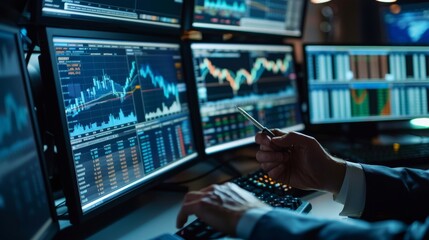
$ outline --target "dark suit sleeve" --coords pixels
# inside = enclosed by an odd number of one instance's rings
[[[391,168],[380,166],[366,165],[362,165],[365,174],[366,186],[366,198],[365,207],[361,217],[363,219],[373,221],[388,219],[396,219],[410,223],[415,220],[422,221],[429,216],[429,172],[422,170],[406,168]]]
[[[297,214],[288,210],[282,209],[274,209],[266,214],[258,221],[253,230],[250,239],[286,239],[290,240],[307,239],[323,239],[327,240],[348,239],[352,240],[370,239],[380,240],[389,239],[408,239],[412,240],[423,239],[429,239],[429,218],[422,222],[414,222],[408,225],[400,221],[391,220],[372,223],[356,219],[333,220],[321,219],[307,215]]]

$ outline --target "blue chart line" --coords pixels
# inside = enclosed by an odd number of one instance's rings
[[[146,112],[145,115],[146,120],[148,120],[176,113],[181,111],[181,106],[179,96],[179,91],[177,86],[177,82],[168,82],[164,76],[155,74],[150,65],[146,64],[142,64],[139,73],[143,79],[142,88],[145,107]],[[162,90],[162,96],[156,93]],[[170,74],[170,77],[174,76],[174,74]],[[149,85],[147,80],[150,79]],[[145,81],[143,80],[148,79]]]
[[[4,98],[5,114],[0,113],[0,145],[4,140],[6,136],[12,136],[16,132],[21,132],[27,129],[29,124],[28,110],[26,106],[21,106],[17,103],[12,94],[8,93]],[[16,129],[13,128],[16,127]]]
[[[92,76],[92,85],[82,90],[81,84],[68,84],[68,93],[72,98],[65,100],[66,107],[65,111],[69,121],[69,128],[70,136],[73,137],[96,131],[103,129],[112,127],[137,121],[137,117],[129,103],[125,103],[130,96],[131,98],[135,90],[139,90],[140,86],[138,80],[138,71],[136,62],[132,62],[130,70],[126,78],[123,86],[115,81],[102,69],[101,79],[97,76]],[[88,123],[81,123],[86,119],[90,119]],[[124,111],[130,113],[125,115]],[[91,110],[95,108],[97,110]]]
[[[209,0],[205,0],[204,3],[204,7],[206,8],[215,10],[220,11],[225,11],[241,13],[245,13],[247,8],[245,3],[244,3],[241,1],[235,1],[232,3],[228,3],[228,1],[224,0],[215,0],[211,1]]]
[[[126,79],[125,85],[123,86],[117,83],[113,80],[102,69],[102,76],[100,81],[97,76],[93,76],[93,86],[83,91],[80,91],[80,85],[69,85],[70,91],[71,92],[75,93],[75,99],[69,101],[69,104],[66,108],[66,114],[71,114],[72,117],[74,117],[80,113],[81,111],[88,110],[92,107],[99,104],[104,103],[103,98],[104,100],[107,96],[110,100],[115,99],[120,99],[121,102],[123,102],[127,96],[131,95],[132,93],[138,85],[137,84],[136,63],[132,61],[132,68],[130,71],[129,75]],[[74,92],[73,89],[78,89]]]
[[[178,101],[179,95],[178,89],[176,83],[169,83],[165,80],[163,76],[159,75],[155,76],[152,70],[151,69],[150,65],[142,65],[140,69],[140,75],[144,78],[150,77],[152,85],[163,89],[164,97],[169,99],[172,94]]]

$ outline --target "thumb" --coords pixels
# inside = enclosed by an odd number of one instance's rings
[[[278,129],[271,129],[271,130],[274,134],[276,136],[282,136],[286,134],[286,133]]]
[[[308,137],[302,134],[295,132],[292,131],[284,134],[281,136],[275,137],[271,139],[271,144],[277,147],[278,148],[282,148],[284,151],[284,148],[289,148],[294,145],[296,146],[300,144],[300,143],[303,144]]]
[[[271,143],[278,147],[279,147],[283,148],[288,146],[291,144],[289,143],[288,142],[287,134],[284,135],[276,137],[274,137],[271,139]]]

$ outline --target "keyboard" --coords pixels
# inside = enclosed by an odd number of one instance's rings
[[[284,184],[278,183],[266,175],[263,171],[259,170],[251,174],[234,179],[230,181],[247,190],[252,193],[258,198],[264,202],[274,207],[288,208],[300,213],[308,213],[311,209],[311,204],[294,195],[294,193],[301,196],[306,192],[294,189]],[[214,239],[226,237],[226,235],[214,229],[198,219],[187,225],[175,234],[185,239]]]
[[[339,149],[330,149],[332,154],[336,156],[353,162],[369,164],[374,164],[390,166],[408,166],[423,163],[429,163],[429,143],[418,143],[416,144],[409,144],[375,145],[363,145],[365,144]]]

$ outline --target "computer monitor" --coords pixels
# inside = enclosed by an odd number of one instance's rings
[[[305,14],[306,0],[215,0],[194,0],[192,28],[204,30],[233,31],[256,33],[294,37],[298,37],[302,36],[303,23]]]
[[[308,89],[309,117],[309,124],[361,123],[366,122],[380,122],[394,120],[404,120],[428,116],[429,58],[429,46],[371,46],[349,45],[310,45],[304,45]]]
[[[210,43],[190,43],[190,49],[192,53],[193,72],[197,90],[201,128],[204,139],[206,154],[212,154],[252,143],[256,134],[259,130],[255,127],[237,111],[236,106],[240,106],[268,128],[279,128],[287,131],[300,130],[304,128],[301,117],[297,89],[297,77],[292,45],[254,44]]]
[[[115,0],[101,1],[97,0],[83,1],[47,0],[43,0],[40,5],[42,17],[46,20],[50,19],[49,24],[57,24],[59,20],[63,19],[70,23],[71,21],[80,20],[100,22],[106,27],[105,23],[116,23],[122,25],[132,25],[134,32],[143,30],[142,26],[160,27],[174,29],[179,29],[181,25],[182,6],[183,0],[161,0],[155,1],[137,0],[129,1]],[[107,25],[107,29],[111,28],[111,25]]]
[[[40,141],[33,112],[34,108],[31,100],[29,86],[22,53],[18,31],[0,24],[0,146],[0,239],[52,239],[58,229],[58,224],[54,216],[53,203],[50,193],[42,158]]]
[[[187,98],[187,87],[183,78],[180,46],[176,40],[168,40],[164,38],[90,31],[70,30],[50,28],[47,32],[47,38],[50,63],[50,71],[53,75],[53,86],[55,86],[57,106],[61,129],[57,141],[64,139],[60,144],[60,152],[63,156],[67,181],[65,186],[71,222],[83,221],[102,212],[166,177],[197,158]]]
[[[429,2],[424,3],[416,3],[412,4],[406,3],[395,4],[381,9],[381,16],[382,28],[385,40],[390,43],[405,43],[424,44],[429,43]]]

